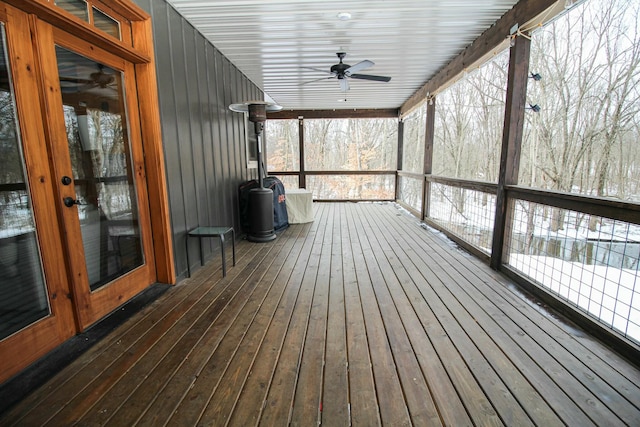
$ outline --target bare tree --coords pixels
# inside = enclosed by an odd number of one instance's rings
[[[640,93],[637,86],[640,75],[640,34],[638,26],[639,1],[635,0],[621,0],[602,2],[587,2],[534,34],[530,69],[543,75],[543,81],[530,83],[529,99],[543,107],[538,115],[528,114],[527,135],[525,142],[528,146],[521,171],[521,184],[567,192],[624,198],[632,196],[626,193],[626,177],[622,164],[628,165],[629,158],[618,154],[627,151],[626,145],[638,134],[637,118],[640,107]],[[565,222],[564,211],[556,209],[551,222],[551,230],[563,229]],[[638,166],[625,169],[633,172]],[[594,229],[593,221],[589,228]]]

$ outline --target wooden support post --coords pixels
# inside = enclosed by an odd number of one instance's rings
[[[299,128],[298,133],[299,131],[299,188],[306,188],[305,158],[304,149],[304,119],[300,117],[298,119],[299,124]]]
[[[399,188],[400,178],[397,172],[402,170],[403,164],[403,151],[404,129],[404,122],[402,119],[398,121],[397,150],[397,159],[395,181],[395,200],[398,201],[400,194]]]
[[[434,134],[436,104],[435,97],[430,97],[427,104],[426,113],[425,140],[424,157],[424,165],[423,172],[425,176],[423,179],[423,194],[421,214],[421,219],[423,220],[429,216],[429,205],[431,190],[431,182],[426,179],[427,175],[431,175],[433,166],[433,156]]]
[[[517,185],[523,131],[529,63],[529,57],[531,40],[526,37],[518,36],[515,40],[515,44],[511,47],[506,98],[505,114],[499,175],[497,192],[496,209],[490,266],[495,269],[499,269],[502,263],[505,237],[505,233],[511,228],[510,221],[510,214],[505,189],[505,185]]]

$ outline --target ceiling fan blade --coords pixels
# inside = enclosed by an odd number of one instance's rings
[[[73,77],[59,76],[59,80],[61,81],[79,84],[92,84],[95,82],[92,80],[79,78]]]
[[[346,68],[345,73],[347,76],[351,76],[352,74],[365,69],[371,67],[375,65],[372,61],[366,60],[365,60],[351,66],[347,69]]]
[[[327,74],[335,74],[330,71],[326,71],[328,70],[312,67],[302,67],[300,68],[312,70],[320,72]]]
[[[349,77],[356,79],[369,80],[373,81],[388,82],[391,80],[391,77],[383,76],[372,75],[360,74],[353,74]]]
[[[337,76],[328,76],[330,77],[325,77],[308,81],[306,82],[301,83],[300,85],[304,85],[320,81],[331,79],[335,78]]]
[[[346,92],[349,90],[349,86],[348,82],[346,78],[341,78],[343,79],[339,79],[340,84],[340,88],[342,92]]]

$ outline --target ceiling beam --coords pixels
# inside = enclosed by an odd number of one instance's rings
[[[331,110],[284,110],[277,112],[267,114],[267,119],[297,119],[301,117],[303,118],[316,119],[337,119],[360,118],[397,118],[399,114],[399,109],[333,109]]]
[[[546,21],[552,18],[564,9],[564,1],[552,0],[520,0],[512,9],[507,12],[493,25],[489,28],[450,62],[439,71],[408,99],[404,103],[399,110],[402,117],[418,106],[432,94],[462,72],[493,52],[495,48],[505,41],[510,34],[511,29],[516,23],[521,28],[529,28],[532,24],[536,25],[542,23],[540,16]]]

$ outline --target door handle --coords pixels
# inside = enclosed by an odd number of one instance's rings
[[[71,197],[65,197],[64,199],[63,197],[63,202],[66,207],[71,207],[75,205],[79,205],[80,203],[78,200],[74,199]]]

